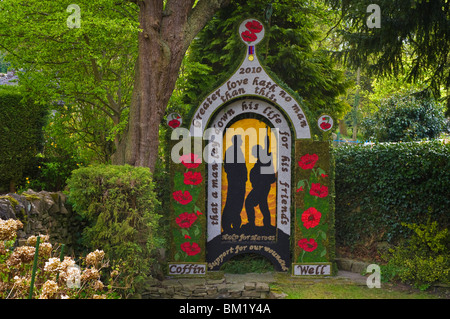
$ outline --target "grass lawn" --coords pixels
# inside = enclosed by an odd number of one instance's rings
[[[287,294],[286,299],[434,299],[439,298],[437,295],[405,287],[406,286],[398,286],[391,284],[382,283],[381,288],[374,288],[370,289],[366,285],[358,284],[345,278],[337,277],[331,277],[319,279],[311,279],[293,278],[288,274],[277,273],[277,282],[271,285],[271,290]]]

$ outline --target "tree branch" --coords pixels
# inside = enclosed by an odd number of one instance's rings
[[[212,17],[216,13],[218,9],[225,7],[230,4],[230,0],[199,0],[188,16],[188,20],[185,26],[184,31],[185,32],[184,45],[186,51],[192,41],[195,37]]]

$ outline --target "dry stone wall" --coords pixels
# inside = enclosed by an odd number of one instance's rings
[[[0,195],[0,218],[5,220],[11,218],[20,220],[24,226],[17,234],[19,245],[30,236],[35,235],[49,235],[51,244],[65,244],[67,248],[66,252],[71,253],[77,241],[77,237],[83,226],[79,220],[75,219],[71,207],[66,200],[66,195],[61,192],[45,192],[47,191],[35,192],[31,189],[19,195],[15,193],[11,193],[4,195]]]
[[[270,280],[263,280],[260,278],[267,278],[268,274],[251,275],[253,274],[237,275],[226,274],[217,278],[210,278],[206,277],[200,278],[179,278],[173,277],[160,281],[155,279],[149,280],[138,298],[147,299],[280,299],[285,297],[284,294],[271,291],[270,286]]]

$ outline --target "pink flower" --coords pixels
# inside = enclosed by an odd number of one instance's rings
[[[189,153],[191,154],[186,154],[181,156],[179,160],[185,167],[189,169],[192,168],[197,168],[201,163],[201,159],[197,154]]]

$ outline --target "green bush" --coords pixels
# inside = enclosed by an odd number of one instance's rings
[[[152,268],[152,251],[161,244],[158,221],[160,217],[156,212],[159,206],[154,190],[154,185],[149,169],[141,167],[106,165],[97,165],[74,170],[71,177],[68,181],[69,193],[69,200],[73,205],[74,210],[86,220],[88,224],[83,233],[83,242],[90,249],[103,249],[109,258],[122,264],[121,271],[128,275],[128,286],[132,281],[134,290],[149,274]]]
[[[24,172],[35,163],[35,158],[42,147],[43,143],[43,135],[42,128],[44,124],[46,112],[45,107],[36,104],[30,101],[23,100],[18,88],[14,87],[0,87],[0,182],[0,190],[13,192],[20,183],[25,183],[24,177]]]
[[[387,99],[382,102],[377,112],[365,119],[362,123],[362,127],[365,138],[375,141],[384,142],[412,141],[439,137],[440,133],[447,130],[443,109],[433,98],[408,95],[406,96],[394,96]]]
[[[441,226],[446,228],[450,223],[450,145],[437,141],[416,143],[377,144],[370,146],[349,146],[341,147],[335,150],[336,176],[335,182],[336,194],[335,208],[336,214],[336,240],[339,245],[350,246],[372,239],[385,240],[394,243],[403,238],[407,238],[411,232],[402,227],[401,223],[425,223],[429,217]]]
[[[60,147],[49,139],[45,144],[42,152],[37,155],[35,165],[26,170],[26,176],[29,177],[24,186],[27,189],[31,188],[35,191],[40,191],[42,190],[55,192],[59,191],[63,191],[66,186],[66,181],[71,175],[72,171],[85,165],[86,161],[79,156],[76,151],[70,152]]]
[[[437,282],[446,284],[450,284],[450,236],[448,228],[439,229],[436,221],[432,222],[429,221],[425,224],[412,224],[402,223],[402,225],[410,229],[414,232],[410,239],[394,249],[390,250],[389,262],[384,268],[390,273],[395,269],[395,274],[392,275],[393,279],[399,279],[404,282],[411,283],[416,287],[422,289],[427,289],[429,285]]]

